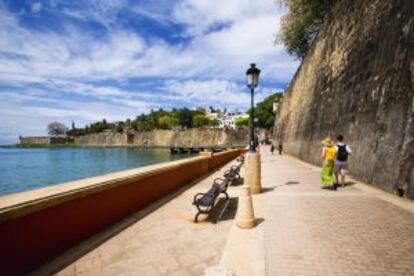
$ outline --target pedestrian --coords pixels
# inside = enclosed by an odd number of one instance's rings
[[[323,163],[321,173],[321,188],[326,189],[331,189],[336,190],[337,186],[335,185],[333,176],[334,168],[334,161],[336,157],[337,153],[336,149],[332,140],[330,136],[322,141],[323,147],[321,157],[323,159]]]
[[[282,155],[283,147],[282,143],[280,141],[278,147],[279,155]]]
[[[345,185],[345,177],[347,170],[347,168],[348,156],[352,153],[351,148],[349,145],[344,144],[344,138],[341,134],[337,136],[337,141],[335,147],[337,151],[337,155],[334,164],[334,172],[336,184],[337,185],[340,183],[343,188]],[[340,177],[340,182],[339,179],[339,175]]]
[[[274,147],[273,142],[271,142],[270,151],[273,156],[274,151]]]

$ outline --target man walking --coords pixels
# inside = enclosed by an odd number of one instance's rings
[[[337,138],[337,142],[335,146],[337,151],[337,155],[334,164],[334,172],[336,183],[336,185],[340,183],[343,188],[345,185],[345,173],[346,175],[348,157],[352,152],[350,146],[343,143],[344,138],[342,135],[338,135]],[[340,182],[339,179],[339,175],[340,177]]]

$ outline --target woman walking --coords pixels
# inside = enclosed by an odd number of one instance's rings
[[[330,189],[336,190],[337,187],[336,187],[333,175],[334,169],[334,161],[336,157],[337,153],[337,151],[335,147],[334,146],[333,140],[329,137],[322,141],[323,146],[321,158],[322,156],[323,162],[321,173],[321,188],[326,189]]]

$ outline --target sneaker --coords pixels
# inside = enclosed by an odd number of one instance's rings
[[[336,184],[335,182],[332,187],[332,190],[336,191],[338,186],[337,182]]]
[[[402,197],[404,196],[404,190],[400,187],[396,187],[398,188],[395,188],[394,192],[397,196]]]

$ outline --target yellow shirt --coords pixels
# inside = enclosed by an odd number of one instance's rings
[[[336,154],[337,152],[335,147],[331,146],[332,147],[325,147],[324,161],[325,160],[329,161],[333,161],[335,160]]]

